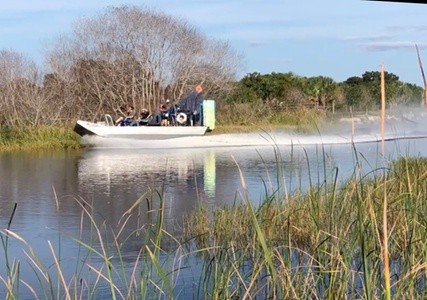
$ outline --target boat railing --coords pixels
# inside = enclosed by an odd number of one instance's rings
[[[114,126],[114,122],[112,116],[109,114],[105,114],[105,122],[107,125],[108,126]]]

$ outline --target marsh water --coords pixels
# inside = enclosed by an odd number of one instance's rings
[[[178,236],[182,230],[183,217],[199,206],[211,209],[226,205],[232,205],[248,200],[257,205],[268,195],[274,194],[281,197],[296,191],[304,191],[311,185],[331,183],[336,179],[342,183],[357,170],[367,173],[387,165],[388,162],[401,156],[427,156],[427,141],[422,119],[411,117],[389,119],[383,153],[379,135],[378,123],[362,120],[358,122],[343,120],[326,133],[292,135],[280,132],[241,134],[210,135],[198,138],[186,138],[169,141],[159,141],[143,142],[94,138],[83,140],[89,147],[78,151],[37,151],[0,154],[0,226],[2,230],[8,227],[22,239],[8,238],[8,261],[20,260],[21,278],[31,283],[35,279],[33,268],[28,260],[29,247],[48,267],[54,259],[49,242],[61,260],[65,275],[73,274],[76,270],[75,262],[81,248],[74,239],[86,239],[94,230],[87,218],[82,218],[82,210],[89,207],[97,223],[116,233],[122,228],[122,236],[127,236],[144,226],[148,211],[157,209],[162,200],[164,207],[164,229],[171,234]],[[126,240],[121,255],[132,261],[143,244],[143,237],[134,236]],[[143,200],[138,204],[137,215],[126,220],[126,213],[139,199]],[[6,258],[0,255],[0,276],[6,276]],[[154,191],[158,197],[147,197],[149,191]],[[22,292],[22,298],[31,298],[30,293]],[[0,295],[4,296],[5,290],[2,284]],[[9,225],[15,203],[16,210]]]

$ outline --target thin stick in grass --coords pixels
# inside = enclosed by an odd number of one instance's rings
[[[385,291],[386,299],[389,300],[391,299],[391,295],[389,261],[388,245],[387,214],[388,207],[387,190],[387,177],[384,170],[384,182],[383,186],[384,190],[383,209],[383,253],[384,269]],[[386,155],[385,154],[385,140],[384,136],[385,126],[385,90],[384,69],[384,65],[381,65],[381,139],[382,137],[381,144],[382,156]]]
[[[50,241],[48,241],[49,248],[50,250],[55,263],[56,269],[57,267],[58,276],[59,276],[65,291],[67,300],[71,300],[71,296],[69,292],[69,287],[66,282],[62,271],[61,266],[57,258],[54,250]]]

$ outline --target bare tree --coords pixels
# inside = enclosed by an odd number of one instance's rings
[[[0,53],[0,126],[5,127],[16,127],[25,128],[32,127],[44,124],[50,124],[55,123],[60,116],[60,106],[55,105],[55,110],[52,109],[52,103],[50,103],[50,99],[45,96],[40,84],[41,73],[36,64],[19,53],[11,51],[2,50]]]
[[[114,110],[120,105],[131,104],[139,108],[145,107],[153,111],[164,98],[179,99],[194,88],[195,84],[203,84],[205,93],[227,90],[230,82],[235,81],[235,73],[239,65],[240,57],[231,49],[227,43],[209,39],[184,20],[172,17],[156,11],[146,10],[133,6],[123,6],[108,9],[95,17],[83,19],[76,23],[73,33],[58,40],[48,54],[47,61],[50,71],[67,84],[63,94],[68,103],[72,103],[76,106],[75,113],[94,119],[100,118],[105,111]]]

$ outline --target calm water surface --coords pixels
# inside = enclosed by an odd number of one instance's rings
[[[0,205],[1,229],[6,228],[16,202],[17,207],[10,229],[21,236],[33,249],[41,260],[47,263],[53,260],[48,244],[48,240],[60,255],[64,265],[70,261],[70,267],[63,272],[71,274],[75,273],[75,262],[79,248],[71,238],[86,239],[92,229],[87,219],[82,220],[82,206],[78,203],[87,202],[86,208],[93,205],[92,211],[97,223],[103,224],[113,232],[117,232],[123,223],[123,214],[142,196],[144,200],[138,207],[138,214],[128,220],[122,237],[143,226],[147,216],[147,210],[157,208],[160,201],[158,196],[145,201],[147,190],[156,190],[163,197],[165,205],[165,229],[172,234],[180,234],[182,227],[182,218],[200,205],[210,208],[242,202],[248,194],[251,201],[256,205],[268,194],[276,190],[283,194],[306,189],[309,183],[333,182],[334,168],[338,168],[338,180],[343,181],[354,172],[356,161],[360,163],[366,173],[402,155],[414,155],[427,156],[427,140],[423,138],[394,140],[385,143],[385,156],[378,155],[381,143],[360,140],[356,145],[341,140],[341,136],[309,138],[305,137],[307,144],[280,143],[280,138],[263,138],[240,135],[235,137],[228,135],[216,139],[216,146],[212,148],[212,138],[203,139],[194,147],[170,147],[166,149],[158,149],[96,147],[78,151],[32,152],[8,153],[0,154]],[[16,258],[21,260],[22,278],[35,272],[26,264],[28,247],[18,240],[9,239],[9,260]],[[135,257],[142,245],[142,238],[131,238],[122,250],[125,257]],[[5,257],[0,255],[0,275],[5,275]],[[0,289],[0,297],[5,294],[3,285]],[[240,146],[236,146],[236,139],[240,139]],[[227,139],[230,145],[225,147]]]

